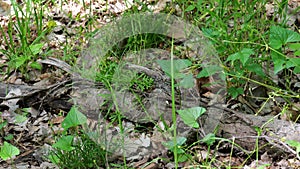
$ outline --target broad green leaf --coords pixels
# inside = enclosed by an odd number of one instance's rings
[[[188,161],[188,160],[193,158],[194,157],[190,154],[182,153],[183,154],[179,154],[178,157],[178,162],[184,162]]]
[[[4,142],[3,146],[1,146],[0,157],[4,160],[10,159],[14,157],[15,156],[20,154],[20,152],[18,148],[12,145],[5,141]]]
[[[31,67],[35,69],[40,70],[42,69],[42,65],[37,62],[33,62],[30,64],[30,68]]]
[[[215,73],[223,71],[222,70],[222,68],[218,65],[211,65],[207,66],[203,66],[203,68],[197,76],[197,78],[208,77],[215,74]]]
[[[25,62],[29,60],[29,57],[25,56],[21,55],[23,56],[18,57],[14,59],[15,63],[15,67],[18,68],[23,65],[25,64]]]
[[[300,72],[300,67],[295,67],[293,71],[295,74],[299,74]]]
[[[178,60],[173,60],[173,75],[174,79],[177,79],[185,77],[185,74],[181,73],[182,70],[186,68],[187,68],[192,65],[192,62],[186,59],[176,59]],[[157,62],[165,73],[170,77],[172,77],[171,74],[171,60],[157,60]]]
[[[300,34],[291,30],[277,26],[272,26],[270,29],[270,42],[269,44],[272,48],[277,49],[281,48],[284,44],[285,45],[290,42],[295,42],[300,41]]]
[[[56,143],[52,145],[52,147],[57,148],[61,150],[70,151],[74,149],[75,149],[72,145],[72,141],[73,143],[74,136],[68,135],[69,136],[64,136],[59,139]]]
[[[246,65],[246,68],[251,72],[253,72],[262,77],[265,77],[266,76],[261,66],[261,65],[254,63],[252,64]]]
[[[206,112],[206,109],[202,107],[192,107],[194,108],[190,108],[181,110],[177,110],[178,113],[182,119],[185,124],[191,127],[195,128],[199,128],[199,125],[197,120],[200,116]]]
[[[251,55],[255,54],[253,50],[248,48],[245,48],[243,49],[239,52],[233,54],[228,57],[226,61],[231,61],[232,63],[236,60],[240,60],[243,66],[245,65],[248,60],[250,56]]]
[[[287,68],[291,67],[300,66],[300,58],[289,58],[289,59],[286,64]]]
[[[210,133],[206,135],[201,141],[207,144],[207,145],[211,145],[215,142],[216,138],[214,134],[212,133]]]
[[[44,45],[44,44],[39,43],[39,44],[30,45],[29,47],[31,51],[33,54],[34,55],[35,55],[41,52],[41,50]]]
[[[184,144],[187,140],[185,137],[177,137],[176,140],[176,145],[174,145],[174,140],[171,140],[167,142],[163,143],[169,150],[173,151],[175,147],[176,146],[180,146]]]
[[[234,99],[239,95],[244,93],[244,92],[243,88],[230,87],[229,89],[228,87],[228,92],[232,97]]]
[[[289,58],[289,59],[286,63],[286,68],[295,67],[294,72],[295,73],[299,73],[300,63],[300,58]]]
[[[194,85],[194,79],[192,74],[189,74],[186,76],[180,81],[179,86],[186,88],[190,88],[194,87],[195,83]]]
[[[291,43],[290,45],[289,43],[289,48],[294,51],[300,50],[300,43]]]
[[[27,119],[28,118],[24,115],[17,114],[15,117],[16,123],[22,123],[26,121]]]
[[[300,43],[293,43],[289,45],[289,47],[293,52],[294,50],[294,55],[296,56],[300,56]]]
[[[291,146],[296,148],[296,152],[299,153],[300,153],[300,142],[293,140],[288,140],[285,142]]]
[[[276,74],[280,71],[285,68],[285,66],[286,60],[284,56],[280,55],[277,53],[272,51],[271,54],[272,60],[274,64],[274,74]]]
[[[73,127],[83,124],[87,122],[87,117],[83,114],[74,106],[73,106],[62,123],[62,127],[66,130],[71,127]]]

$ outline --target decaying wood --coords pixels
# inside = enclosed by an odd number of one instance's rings
[[[259,141],[260,150],[264,151],[268,150],[288,152],[296,154],[296,152],[286,144],[285,144],[283,140],[294,140],[300,142],[300,124],[281,120],[268,116],[257,116],[234,111],[226,108],[221,104],[213,104],[209,106],[209,102],[203,98],[199,98],[199,105],[206,106],[208,110],[206,114],[201,117],[200,121],[201,127],[200,134],[203,136],[209,133],[213,133],[217,127],[217,136],[230,139],[246,150],[251,151],[255,149],[257,138]],[[5,97],[8,92],[14,88],[19,88],[22,92],[22,96],[16,96],[22,98],[23,100],[30,99],[32,104],[37,102],[45,105],[52,106],[59,109],[58,102],[59,99],[69,97],[69,99],[62,100],[65,109],[70,108],[73,103],[65,104],[68,100],[73,99],[73,102],[81,102],[84,106],[85,112],[89,118],[93,118],[95,119],[99,117],[97,113],[99,109],[99,104],[103,105],[108,99],[98,94],[110,95],[111,93],[102,86],[98,86],[91,82],[83,80],[79,78],[73,78],[72,81],[67,81],[49,86],[41,87],[0,83],[0,101],[11,99]],[[125,114],[125,117],[132,121],[141,122],[146,122],[144,121],[138,121],[142,115],[140,115],[136,112],[137,117],[132,116],[132,114]],[[71,97],[62,92],[63,91],[72,89]],[[161,102],[165,105],[170,98],[162,98]],[[256,127],[261,128],[261,135],[257,135]],[[45,97],[31,97],[34,95],[40,94],[39,93]],[[151,70],[150,75],[160,76]],[[171,121],[171,116],[165,116],[166,120]],[[126,99],[132,98],[130,94],[126,95]],[[170,115],[170,109],[165,109],[168,115]],[[159,117],[155,117],[153,122],[159,120]],[[162,96],[164,91],[160,91],[159,95]],[[171,94],[165,93],[166,97]],[[46,102],[40,99],[46,99]],[[137,67],[130,65],[136,69]],[[77,96],[80,100],[76,100]],[[136,104],[131,108],[135,108]],[[155,114],[151,114],[151,116],[155,116]]]
[[[213,127],[218,127],[217,136],[224,138],[228,138],[235,143],[240,146],[247,150],[255,150],[256,142],[259,139],[259,151],[267,151],[273,154],[279,152],[287,152],[292,153],[296,155],[296,152],[289,147],[283,140],[294,140],[300,142],[300,124],[288,121],[280,120],[273,116],[256,116],[251,114],[247,114],[235,111],[225,109],[225,111],[221,111],[220,107],[216,106],[219,108],[212,107],[208,109],[209,111],[201,120],[203,129],[208,133],[213,132],[215,128]],[[254,128],[261,128],[261,135],[258,136],[258,132]]]
[[[264,117],[246,114],[234,111],[224,111],[220,108],[210,107],[212,108],[208,108],[208,112],[201,118],[202,124],[202,131],[206,134],[214,132],[216,126],[219,128],[217,135],[220,137],[233,139],[234,137],[236,143],[247,150],[254,150],[256,139],[259,138],[259,145],[262,146],[267,142],[270,144],[265,146],[265,149],[272,147],[276,149],[281,149],[284,151],[291,151],[291,149],[288,149],[285,144],[281,141],[282,139],[300,141],[300,124],[290,122],[276,119],[271,119],[273,118],[268,116]],[[20,88],[23,94],[24,92],[23,99],[31,96],[31,93],[43,92],[52,88],[47,87],[43,88],[38,88],[30,86],[20,85],[16,85],[0,83],[0,99],[4,99],[6,93],[13,88]],[[263,130],[261,137],[257,137],[257,133],[254,128],[257,127],[261,127],[264,126],[262,132]],[[58,107],[57,106],[57,100],[53,100],[53,102],[43,103]],[[99,89],[91,88],[91,90],[95,90],[99,91]],[[35,102],[40,101],[38,97]],[[108,94],[108,90],[105,90],[106,94]],[[63,100],[62,102],[64,103],[67,101]],[[59,88],[55,89],[59,91]]]

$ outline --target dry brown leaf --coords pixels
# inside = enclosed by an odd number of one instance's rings
[[[56,117],[52,119],[51,119],[50,123],[53,124],[61,124],[64,119],[64,117],[63,116],[60,116]]]

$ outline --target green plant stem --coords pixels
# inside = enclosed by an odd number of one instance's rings
[[[174,41],[172,38],[171,49],[171,84],[172,102],[172,112],[173,130],[173,137],[174,135],[173,141],[175,146],[174,149],[173,154],[174,152],[175,168],[177,169],[178,167],[177,144],[177,132],[176,115],[175,97],[175,89],[174,72],[174,65],[173,61],[174,57],[173,55],[174,45]]]
[[[123,160],[124,168],[128,168],[126,166],[126,154],[124,150],[125,149],[124,144],[124,129],[122,123],[122,117],[120,113],[120,109],[119,109],[115,93],[111,85],[109,83],[109,86],[111,93],[113,101],[114,104],[116,109],[117,115],[118,125],[119,125],[121,137],[123,154]]]
[[[254,83],[265,87],[271,89],[275,91],[274,96],[290,97],[293,98],[300,98],[300,95],[292,91],[286,91],[276,87],[262,83],[258,81],[252,79],[239,75],[238,75],[227,73],[228,76],[231,76],[247,80],[248,81],[250,81]],[[285,93],[286,92],[288,93]]]

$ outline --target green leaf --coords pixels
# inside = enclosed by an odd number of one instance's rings
[[[204,36],[209,37],[219,37],[220,36],[220,32],[218,31],[214,31],[213,29],[207,28],[202,28],[202,32]]]
[[[193,4],[191,5],[189,5],[185,10],[185,12],[187,12],[191,11],[195,9],[195,5]]]
[[[6,120],[2,122],[0,124],[0,130],[8,124]]]
[[[176,146],[178,146],[177,147],[182,145],[188,140],[184,137],[177,137],[176,141],[176,145],[175,144],[174,146],[174,140],[171,140],[165,143],[163,143],[169,150],[173,151],[175,147]],[[183,153],[181,152],[184,150],[180,149],[183,150],[179,153]]]
[[[203,66],[203,68],[199,73],[197,76],[197,78],[208,77],[215,74],[215,73],[223,71],[222,70],[222,68],[220,66],[216,65],[211,65],[207,66]]]
[[[300,72],[300,67],[295,67],[293,71],[295,74],[299,74]]]
[[[289,46],[290,49],[294,51],[300,50],[300,43],[291,43]]]
[[[286,63],[286,68],[295,67],[294,72],[295,73],[299,73],[300,63],[300,58],[289,58],[289,59]]]
[[[193,158],[194,157],[190,154],[189,154],[181,153],[183,154],[178,154],[178,162],[184,162],[188,161],[188,160]]]
[[[206,112],[206,109],[202,107],[192,107],[194,108],[190,108],[182,110],[177,110],[178,114],[179,114],[185,124],[191,127],[195,128],[199,128],[199,124],[198,124],[197,120],[200,116]]]
[[[75,127],[79,125],[83,124],[87,122],[87,117],[83,114],[74,106],[73,106],[66,117],[62,123],[62,127],[66,130],[71,127]]]
[[[256,168],[259,169],[263,169],[268,168],[269,165],[270,167],[270,164],[262,164],[264,165],[260,165]]]
[[[186,88],[190,88],[194,87],[195,83],[194,85],[194,79],[192,74],[189,74],[186,76],[180,81],[179,86]]]
[[[21,56],[19,57],[18,57],[14,59],[15,63],[15,68],[18,68],[25,64],[25,62],[29,60],[29,57],[25,56]]]
[[[277,53],[272,51],[271,54],[272,60],[274,64],[274,74],[276,74],[280,71],[284,69],[285,67],[286,60],[285,57]]]
[[[229,89],[228,87],[228,92],[232,97],[234,99],[239,95],[244,93],[244,92],[243,88],[230,87]]]
[[[244,66],[248,60],[250,56],[251,55],[255,54],[253,50],[248,48],[245,48],[243,49],[239,52],[233,54],[228,57],[226,61],[231,61],[232,63],[236,60],[240,60],[243,65]]]
[[[205,143],[210,146],[211,145],[215,142],[216,138],[214,134],[212,133],[210,133],[206,135],[201,141]]]
[[[26,121],[27,119],[28,118],[24,115],[17,114],[15,117],[16,123],[22,123]]]
[[[262,77],[265,77],[266,76],[261,66],[262,65],[256,64],[258,63],[254,63],[252,64],[246,65],[246,68],[251,72],[253,72]]]
[[[291,146],[296,148],[296,152],[299,153],[300,153],[300,142],[293,140],[288,140],[285,142]]]
[[[300,65],[300,58],[289,58],[289,59],[286,64],[286,66],[287,68],[292,67],[299,67]]]
[[[272,48],[277,49],[281,48],[284,44],[285,45],[290,42],[295,42],[300,41],[300,34],[291,30],[277,26],[272,26],[270,29],[270,42],[269,44]]]
[[[49,155],[48,154],[48,159],[53,163],[55,164],[59,164],[60,160],[60,159],[56,154],[52,153]]]
[[[74,149],[75,149],[72,145],[72,144],[74,137],[75,136],[67,135],[69,136],[64,136],[59,139],[56,143],[52,145],[53,148],[57,148],[61,150],[70,151]]]
[[[44,44],[39,43],[39,44],[30,45],[29,47],[31,51],[33,54],[34,55],[35,55],[41,52],[41,50],[44,45]]]
[[[192,62],[186,59],[176,59],[178,60],[173,60],[173,75],[174,79],[177,79],[185,77],[185,74],[181,73],[182,70],[186,68],[187,68],[192,65]],[[170,77],[172,78],[171,73],[171,60],[157,60],[157,62],[161,67],[164,72]]]
[[[261,133],[262,135],[262,129],[260,127],[256,126],[254,126],[254,129],[260,137]]]
[[[4,144],[5,145],[1,146],[0,157],[4,160],[10,159],[14,157],[15,156],[20,154],[20,152],[18,148],[12,145],[5,141],[4,140]]]
[[[36,62],[32,62],[30,65],[30,67],[35,68],[33,69],[41,70],[42,69],[42,65],[40,63]]]
[[[8,141],[13,139],[13,137],[14,139],[13,134],[9,134],[3,138]]]

